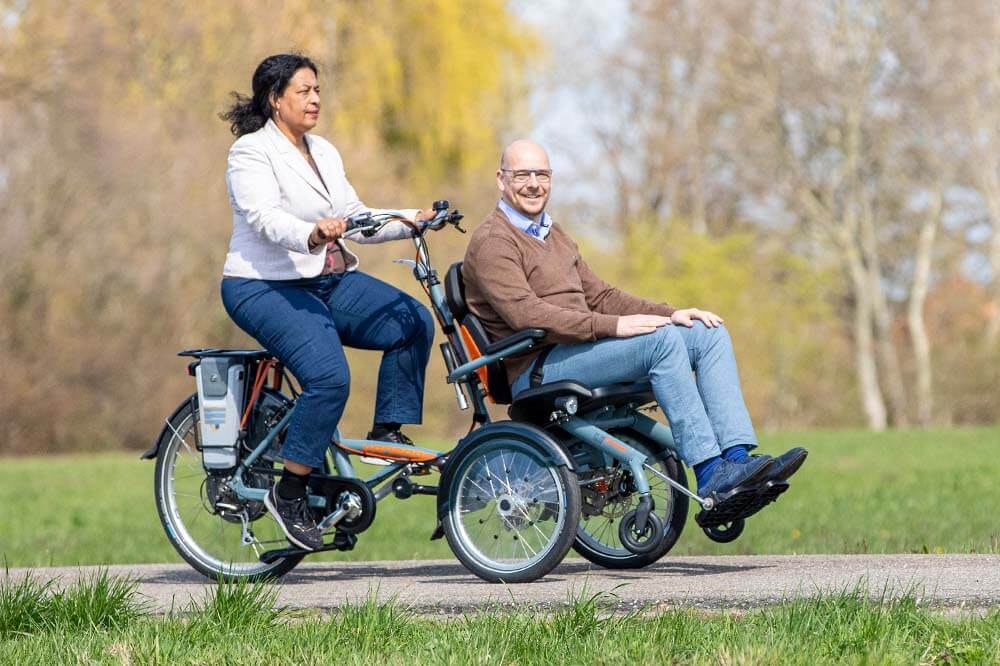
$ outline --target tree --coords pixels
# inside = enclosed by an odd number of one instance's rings
[[[429,205],[431,195],[452,197],[468,207],[490,186],[481,171],[500,151],[499,135],[520,109],[510,103],[522,85],[526,58],[537,43],[497,0],[372,2],[289,0],[277,6],[241,1],[226,3],[110,3],[99,0],[30,0],[1,5],[0,47],[0,183],[0,279],[8,286],[0,302],[0,339],[6,351],[0,383],[0,407],[7,416],[0,432],[0,452],[146,445],[166,412],[192,387],[173,351],[192,345],[254,345],[228,319],[218,300],[218,279],[231,226],[223,176],[226,151],[233,139],[218,116],[233,89],[248,93],[253,67],[270,53],[301,49],[318,60],[325,97],[321,132],[340,146],[353,183],[370,203]],[[401,245],[365,254],[366,268],[383,272],[392,257],[407,250]],[[353,361],[357,392],[365,392],[376,359],[362,356]],[[371,411],[358,399],[347,428],[364,428]],[[449,400],[449,386],[431,385],[428,401]],[[433,424],[441,433],[449,423],[443,415]],[[406,273],[391,274],[405,285]]]

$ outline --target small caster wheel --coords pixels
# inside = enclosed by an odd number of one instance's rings
[[[745,527],[745,519],[738,519],[726,524],[703,528],[704,533],[712,540],[719,543],[728,543],[733,541],[741,535]]]
[[[619,538],[626,549],[635,554],[643,554],[651,552],[659,546],[664,536],[664,532],[662,519],[653,512],[649,513],[646,523],[646,529],[640,533],[635,530],[636,512],[634,509],[623,517],[619,527]]]

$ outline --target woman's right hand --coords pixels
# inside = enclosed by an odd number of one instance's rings
[[[347,224],[345,218],[327,218],[317,221],[308,239],[309,247],[311,250],[340,238],[346,231]]]

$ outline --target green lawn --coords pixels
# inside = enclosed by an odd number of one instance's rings
[[[960,552],[1000,553],[1000,427],[871,433],[864,431],[812,431],[764,435],[761,450],[774,454],[798,443],[810,448],[810,457],[783,498],[750,520],[744,535],[732,544],[714,544],[691,522],[672,554]],[[137,455],[105,454],[66,457],[4,459],[0,472],[0,553],[10,567],[181,561],[167,541],[155,513],[152,486],[153,463],[139,460]],[[315,556],[330,559],[382,559],[451,558],[446,542],[428,540],[434,525],[433,498],[417,497],[404,501],[389,498],[379,505],[377,518],[353,552]]]
[[[332,614],[288,611],[274,607],[276,587],[264,585],[218,586],[203,606],[180,609],[162,618],[150,615],[129,581],[102,576],[55,592],[42,579],[0,585],[0,664],[231,664],[235,663],[360,664],[666,664],[836,664],[995,663],[1000,650],[1000,612],[994,610],[983,616],[941,617],[907,598],[879,603],[860,590],[745,612],[707,614],[690,610],[667,610],[651,614],[609,615],[605,609],[606,596],[581,596],[565,607],[544,615],[525,611],[484,610],[451,620],[420,618],[396,604],[366,603],[341,609]]]

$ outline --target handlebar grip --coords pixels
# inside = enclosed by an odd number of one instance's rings
[[[371,213],[364,213],[352,216],[351,216],[346,219],[346,231],[351,231],[360,227],[369,226],[373,223],[373,219]]]

